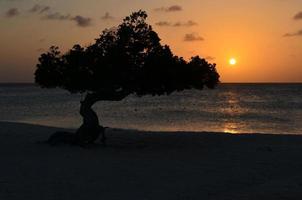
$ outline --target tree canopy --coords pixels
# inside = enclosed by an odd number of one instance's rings
[[[140,10],[125,18],[117,28],[107,29],[103,31],[93,44],[83,47],[77,44],[67,52],[63,54],[60,52],[58,47],[51,47],[49,51],[40,56],[35,75],[35,82],[39,85],[46,88],[53,88],[57,87],[65,89],[73,93],[82,92],[87,92],[112,95],[119,94],[121,95],[119,99],[122,99],[130,94],[134,94],[141,96],[149,94],[154,95],[160,95],[169,94],[175,91],[181,91],[187,89],[201,89],[205,86],[209,88],[213,88],[219,83],[219,75],[216,70],[216,65],[208,63],[206,60],[196,56],[187,61],[181,57],[175,56],[167,45],[161,45],[159,36],[146,22],[147,16],[146,12]]]

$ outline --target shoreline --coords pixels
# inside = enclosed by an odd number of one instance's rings
[[[18,123],[6,122],[0,122],[0,152],[2,160],[0,167],[0,199],[10,200],[25,199],[106,199],[216,199],[245,199],[250,200],[255,199],[290,199],[297,200],[302,198],[302,135],[242,134],[236,135],[221,133],[163,132],[145,132],[133,130],[109,129],[107,133],[108,141],[108,147],[103,147],[100,143],[86,149],[75,146],[63,146],[51,147],[45,144],[37,144],[37,142],[46,140],[50,134],[56,131],[65,129]]]
[[[149,133],[158,134],[209,134],[214,135],[212,134],[219,135],[228,135],[230,136],[235,135],[239,136],[246,135],[264,135],[271,136],[269,135],[282,136],[302,136],[302,132],[300,133],[283,133],[279,132],[275,133],[267,132],[268,133],[262,132],[237,132],[239,133],[212,131],[187,131],[181,130],[173,131],[167,130],[157,131],[138,129],[127,128],[113,127],[106,127],[111,131],[109,132],[116,131],[123,132],[142,133],[151,134]],[[17,124],[26,126],[26,125],[39,127],[43,127],[56,130],[64,131],[75,132],[77,128],[73,128],[54,126],[28,122],[16,121],[1,121],[0,119],[0,126],[1,128],[1,124]]]

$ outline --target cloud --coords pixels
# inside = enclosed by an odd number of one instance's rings
[[[282,36],[285,37],[289,37],[298,36],[302,36],[302,30],[300,30],[294,33],[287,33],[284,35]]]
[[[39,13],[43,13],[49,11],[50,9],[50,7],[48,6],[46,6],[42,8]]]
[[[29,11],[30,12],[34,12],[32,13],[39,11],[40,10],[40,6],[36,4],[36,5],[33,6]]]
[[[39,48],[35,51],[40,52],[45,52],[45,49],[43,48]]]
[[[19,10],[16,8],[11,8],[8,10],[7,11],[5,14],[6,17],[11,18],[16,16],[20,14]]]
[[[50,8],[51,7],[42,5],[36,4],[28,11],[32,13],[37,13],[42,14],[42,13],[50,11]]]
[[[106,12],[104,16],[101,17],[102,20],[111,20],[115,18],[109,14],[111,13],[107,12]]]
[[[211,56],[207,56],[206,58],[205,56],[205,59],[211,61],[216,59],[216,58]]]
[[[187,27],[199,25],[197,23],[191,20],[190,20],[186,22],[177,22],[172,25],[176,27],[183,26]]]
[[[82,27],[86,27],[91,25],[92,21],[92,19],[88,17],[85,17],[78,15],[70,19],[73,20],[77,23],[78,26]]]
[[[297,13],[294,17],[293,16],[294,20],[302,20],[302,12]]]
[[[79,15],[73,16],[69,14],[62,14],[58,12],[54,12],[56,13],[50,13],[42,17],[42,19],[47,20],[54,20],[63,21],[67,20],[68,21],[72,21],[76,22],[76,25],[80,27],[87,27],[91,25],[92,25],[92,19],[88,17],[86,17]]]
[[[170,22],[166,21],[158,21],[160,22],[156,22],[155,25],[160,26],[171,26],[172,24]]]
[[[64,20],[68,21],[72,21],[76,22],[76,25],[80,27],[87,27],[91,25],[92,23],[92,19],[88,17],[80,16],[82,15],[77,15],[73,16],[69,14],[63,14],[59,12],[51,12],[51,8],[50,7],[45,5],[35,4],[32,8],[27,11],[31,13],[43,14],[41,19],[46,20],[53,20],[64,21]],[[5,14],[6,17],[14,17],[20,14],[19,10],[16,8],[10,8]],[[113,18],[108,12],[101,18],[106,19],[111,19]]]
[[[173,5],[169,7],[164,7],[156,8],[153,10],[160,12],[174,12],[181,11],[183,10],[181,6],[177,5]]]
[[[174,5],[169,7],[165,10],[168,12],[182,11],[182,7],[178,5]]]
[[[51,13],[44,16],[42,19],[53,20],[69,20],[71,19],[70,14],[68,14],[64,15],[58,12],[54,12],[56,13]]]
[[[191,20],[190,20],[184,25],[189,26],[194,26],[198,25],[198,23]]]
[[[191,20],[190,20],[186,22],[177,22],[173,23],[166,21],[160,21],[156,23],[155,24],[155,25],[160,26],[164,26],[168,27],[166,26],[173,27],[189,27],[198,25],[197,23]]]
[[[195,33],[189,33],[184,36],[184,41],[190,42],[197,41],[204,41],[204,38]]]

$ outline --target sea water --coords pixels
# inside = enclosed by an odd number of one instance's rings
[[[121,101],[114,102],[104,101],[99,102],[94,105],[94,109],[98,113],[101,125],[115,128],[132,129],[151,131],[203,131],[237,133],[258,133],[281,134],[302,134],[302,84],[221,84],[214,90],[205,89],[201,91],[191,90],[175,93],[169,96],[145,96],[141,98],[132,95]],[[32,84],[0,84],[0,121],[22,122],[27,123],[51,126],[69,128],[77,128],[81,122],[81,117],[79,114],[79,102],[84,98],[84,94],[71,94],[66,91],[59,89],[42,89]]]

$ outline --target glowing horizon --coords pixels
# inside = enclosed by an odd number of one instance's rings
[[[163,44],[169,45],[174,53],[187,59],[196,54],[210,62],[217,64],[217,69],[221,76],[221,82],[302,82],[302,57],[299,56],[302,49],[302,20],[297,13],[302,12],[302,1],[295,0],[289,1],[282,1],[268,0],[264,2],[260,0],[251,1],[231,0],[226,4],[223,0],[206,0],[202,2],[196,0],[178,1],[168,0],[164,2],[157,0],[151,2],[143,0],[138,2],[130,0],[124,1],[119,0],[105,1],[90,0],[89,3],[78,0],[67,0],[63,2],[52,0],[39,1],[33,0],[26,1],[17,0],[13,1],[4,0],[0,2],[0,44],[0,82],[33,82],[33,74],[39,55],[53,45],[59,46],[63,52],[78,43],[84,46],[93,42],[102,30],[118,25],[124,17],[137,10],[142,9],[148,12],[148,22],[160,36]],[[235,59],[236,63],[230,67],[230,58]],[[118,7],[114,5],[124,5]]]

